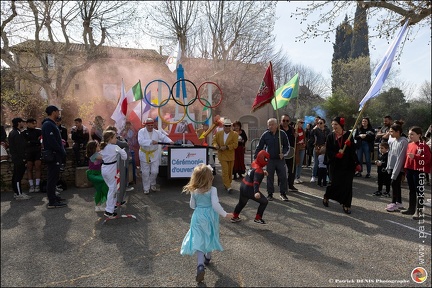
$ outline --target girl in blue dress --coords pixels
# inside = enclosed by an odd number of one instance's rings
[[[231,219],[234,214],[225,212],[219,202],[216,188],[212,186],[213,176],[211,165],[200,164],[195,167],[191,177],[189,183],[183,187],[183,192],[191,194],[190,201],[190,207],[194,210],[190,224],[190,228],[183,240],[180,253],[183,255],[193,255],[197,252],[197,272],[196,281],[201,283],[204,279],[205,270],[204,265],[208,265],[211,259],[211,252],[216,250],[223,251],[219,238],[219,215],[227,219]]]

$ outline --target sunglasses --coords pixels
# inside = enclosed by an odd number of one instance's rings
[[[231,127],[231,125],[224,125],[224,127]]]
[[[288,120],[282,120],[282,122],[291,122]]]
[[[318,122],[318,124],[325,124],[322,122]]]

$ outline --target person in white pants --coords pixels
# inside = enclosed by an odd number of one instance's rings
[[[117,140],[116,136],[116,132],[111,130],[103,131],[103,140],[101,144],[100,156],[96,158],[98,159],[102,158],[103,162],[102,161],[101,173],[105,182],[109,188],[107,198],[105,211],[104,215],[109,218],[113,218],[117,216],[117,213],[115,213],[115,207],[117,200],[117,172],[118,168],[117,158],[117,154],[120,154],[120,158],[123,160],[127,160],[127,154],[125,150],[116,145]]]
[[[160,131],[153,128],[155,121],[151,118],[147,118],[145,122],[145,127],[139,130],[138,135],[138,142],[140,146],[139,153],[140,164],[142,175],[142,179],[144,194],[149,194],[151,188],[152,191],[159,191],[159,189],[156,185],[156,179],[158,174],[160,154],[160,151],[158,142],[174,144],[174,142],[166,135]]]

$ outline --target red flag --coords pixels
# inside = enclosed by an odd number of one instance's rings
[[[251,112],[253,112],[260,108],[264,106],[265,104],[270,103],[274,96],[275,91],[275,87],[273,79],[273,75],[272,66],[271,62],[270,62],[263,79],[256,97],[252,106],[252,108]]]

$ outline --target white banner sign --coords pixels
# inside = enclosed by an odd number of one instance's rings
[[[169,178],[190,178],[192,174],[193,170],[198,164],[202,163],[207,164],[207,148],[203,147],[201,148],[179,147],[169,147]]]

